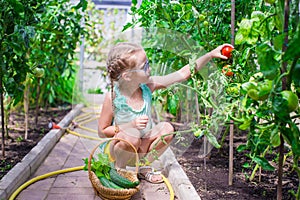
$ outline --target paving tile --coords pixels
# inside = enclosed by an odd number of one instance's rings
[[[69,157],[64,165],[64,168],[69,168],[74,167],[81,166],[85,165],[84,164],[83,158],[85,158],[80,156],[80,155],[75,156],[77,157],[73,156],[71,156]]]
[[[66,191],[66,193],[62,194],[49,194],[45,200],[91,200],[95,199],[95,195],[94,194],[86,195],[70,194]]]
[[[131,200],[139,200],[143,199],[142,194],[140,191],[138,192],[134,195],[132,196]],[[161,199],[156,199],[159,200]]]
[[[78,139],[78,137],[74,137],[74,136],[69,134],[65,134],[60,140],[55,147],[51,153],[58,153],[56,154],[60,155],[60,153],[64,152],[69,153],[73,149],[74,145]],[[56,152],[57,151],[59,152]]]
[[[94,194],[94,189],[91,187],[84,187],[76,188],[60,187],[53,187],[49,192],[49,194],[63,194],[67,192],[69,194],[71,194],[88,195]]]
[[[33,190],[25,190],[21,192],[16,199],[17,200],[42,200],[46,199],[48,192],[49,191]]]
[[[151,184],[143,180],[141,182],[141,192],[143,193],[143,197],[147,200],[155,199],[159,197],[159,200],[169,200],[170,198],[170,194],[165,184],[164,183],[158,184]]]
[[[34,177],[41,175],[43,175],[47,173],[53,172],[61,169],[61,165],[56,165],[51,164],[47,165],[41,165],[34,174],[31,178]]]
[[[68,155],[64,156],[48,156],[46,160],[44,161],[43,165],[57,165],[61,167],[62,167],[65,162],[66,162],[67,158]]]
[[[53,149],[48,156],[48,157],[52,158],[53,157],[65,158],[68,157],[68,156],[70,152],[69,149],[67,152],[65,148],[63,149],[62,149],[58,147],[57,147]]]
[[[53,185],[53,187],[66,187],[71,188],[88,187],[86,186],[92,187],[90,180],[89,181],[88,177],[75,177],[65,176],[59,175],[55,181]]]
[[[83,170],[78,170],[80,171],[75,171],[62,174],[59,176],[63,176],[78,177],[88,177],[88,172]]]
[[[94,200],[101,200],[101,198],[99,196],[95,195]],[[140,200],[141,200],[141,199],[140,198]]]
[[[47,178],[42,180],[41,180],[34,183],[28,186],[24,191],[30,191],[28,190],[35,191],[35,190],[42,191],[49,191],[51,189],[53,182],[54,184],[55,178]]]

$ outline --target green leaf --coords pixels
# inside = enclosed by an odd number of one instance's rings
[[[258,164],[262,167],[262,169],[270,171],[274,171],[276,169],[271,165],[270,164],[266,158],[258,156],[255,157],[251,159],[253,160],[253,161]]]
[[[243,125],[242,123],[239,127],[239,129],[244,130],[246,130],[250,127],[252,119],[248,119],[246,117],[243,123]]]
[[[207,138],[210,143],[216,148],[220,148],[221,146],[218,142],[216,136],[211,133],[211,131],[207,130],[208,131],[204,131],[204,134]]]
[[[253,21],[248,19],[244,19],[240,22],[239,27],[239,31],[245,34],[246,35],[250,33],[252,26]]]
[[[281,127],[281,133],[282,133],[285,140],[292,148],[292,151],[295,156],[300,156],[300,141],[299,136],[300,138],[300,133],[299,129],[295,123],[291,122],[289,124],[291,128],[283,127]]]
[[[12,6],[14,8],[15,12],[19,14],[20,13],[24,12],[24,7],[22,3],[18,0],[9,0],[9,2]]]
[[[300,64],[296,64],[296,65],[292,71],[289,72],[292,74],[292,79],[296,87],[300,87]]]
[[[80,1],[75,7],[75,9],[79,9],[82,8],[83,11],[87,9],[88,2],[85,0],[80,0]]]
[[[244,43],[245,41],[244,36],[239,30],[235,36],[235,41],[236,45],[239,45]]]
[[[263,12],[259,11],[253,11],[251,14],[251,19],[257,18],[260,20],[258,21],[263,21],[265,17],[265,14]]]
[[[178,108],[179,104],[179,99],[178,95],[172,94],[168,96],[168,108],[169,112],[173,115],[176,115],[177,113]]]
[[[278,147],[280,144],[280,135],[279,130],[277,125],[272,131],[271,134],[270,139],[271,143],[273,146],[274,147]]]
[[[298,28],[298,37],[297,37],[292,41],[290,42],[288,47],[285,53],[284,52],[283,60],[287,61],[288,60],[293,60],[295,58],[300,58],[300,50],[299,46],[300,42],[300,31]]]
[[[241,152],[247,149],[247,145],[243,144],[242,144],[238,146],[237,149],[238,152]]]
[[[281,51],[283,44],[285,35],[284,34],[281,34],[277,35],[276,38],[275,36],[273,40],[274,46],[274,47],[277,51]]]
[[[282,95],[276,95],[272,100],[272,104],[274,113],[276,113],[276,115],[283,119],[284,118],[285,118],[289,115],[288,108],[288,102],[285,98],[284,99]]]
[[[133,23],[127,23],[127,24],[123,26],[122,32],[126,30],[131,27],[133,27]]]
[[[246,168],[251,168],[251,165],[247,162],[243,164],[243,167]]]
[[[135,6],[137,4],[137,0],[132,0],[132,4]]]
[[[272,48],[272,47],[265,43],[260,45],[256,48],[256,52],[258,56],[258,62],[260,66],[261,71],[265,76],[268,79],[273,80],[275,76],[279,73],[280,66],[280,62],[278,62],[275,58],[277,54],[276,53]]]

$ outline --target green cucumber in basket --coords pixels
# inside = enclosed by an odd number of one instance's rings
[[[106,177],[102,176],[100,177],[99,178],[99,179],[103,186],[108,188],[117,189],[124,189],[124,188],[107,179]]]
[[[113,182],[120,186],[124,188],[133,188],[137,186],[141,182],[137,181],[133,182],[122,176],[117,172],[115,168],[111,168],[109,174],[112,181]]]

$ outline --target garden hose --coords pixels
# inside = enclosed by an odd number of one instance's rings
[[[70,126],[66,128],[59,128],[64,130],[67,132],[76,136],[85,138],[93,140],[103,140],[102,138],[94,137],[81,134],[72,130],[71,130],[73,125],[73,128],[78,128],[89,131],[90,132],[97,133],[97,131],[84,126],[82,125],[92,121],[99,118],[95,117],[91,118],[90,113],[88,113],[87,108],[81,110],[85,113],[76,117],[75,117]],[[38,181],[49,177],[55,175],[70,172],[81,170],[83,170],[84,166],[77,166],[79,167],[68,168],[60,170],[55,171],[38,176],[26,182],[22,185],[10,196],[9,200],[14,200],[21,191],[30,185]],[[174,196],[174,191],[168,179],[162,174],[161,173],[162,178],[168,189],[170,194],[170,200],[174,200],[175,194]]]
[[[77,166],[79,167],[68,168],[60,170],[55,171],[41,175],[31,179],[30,180],[26,182],[22,185],[10,196],[9,200],[14,200],[21,191],[33,183],[38,182],[36,181],[42,180],[51,176],[60,174],[70,172],[81,170],[83,170],[84,166]]]
[[[76,132],[69,129],[66,129],[67,132],[76,136],[85,138],[93,140],[103,140],[103,139],[95,137],[84,135]]]
[[[169,191],[170,195],[170,200],[174,200],[175,194],[174,196],[174,191],[168,179],[162,174],[161,175]]]

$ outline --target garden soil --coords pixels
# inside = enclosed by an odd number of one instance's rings
[[[214,148],[206,158],[200,157],[199,150],[202,143],[202,139],[194,139],[185,152],[177,158],[202,200],[223,200],[228,199],[237,200],[258,199],[270,200],[276,199],[276,186],[277,176],[276,172],[261,171],[261,182],[258,181],[258,174],[253,182],[247,181],[246,177],[250,175],[251,170],[241,167],[248,159],[242,154],[235,152],[234,157],[234,171],[233,186],[228,186],[228,142],[226,139],[222,148],[218,149]],[[29,152],[43,137],[49,130],[48,125],[49,121],[59,122],[69,112],[71,108],[52,108],[45,111],[40,111],[38,124],[37,127],[29,126],[28,140],[24,140],[24,114],[21,112],[14,112],[10,115],[9,122],[9,137],[6,141],[5,152],[5,157],[1,156],[1,169],[0,174],[1,178]],[[283,199],[294,199],[288,190],[296,190],[298,183],[298,179],[295,172],[291,171],[291,163],[288,157],[284,170],[285,172],[283,179]],[[34,111],[30,111],[29,124],[34,125]],[[235,144],[246,142],[246,138],[240,137],[234,140]]]
[[[225,140],[221,149],[214,148],[206,158],[200,156],[199,150],[203,142],[202,139],[195,139],[183,155],[177,159],[186,173],[199,195],[203,200],[259,200],[276,200],[277,189],[276,191],[277,183],[277,171],[267,171],[261,170],[260,178],[261,180],[259,183],[259,170],[258,170],[255,178],[251,183],[246,177],[251,175],[252,171],[242,167],[245,162],[251,162],[245,155],[236,151],[234,147],[234,168],[233,183],[230,187],[228,183],[229,153],[228,139]],[[294,190],[296,192],[298,185],[298,178],[296,173],[292,169],[291,159],[289,157],[284,165],[283,186],[283,199],[285,200],[296,199],[291,195],[290,190]],[[246,137],[237,137],[234,141],[235,147],[239,144],[246,143]]]
[[[12,168],[19,162],[20,162],[25,155],[48,133],[50,129],[48,127],[49,122],[59,123],[64,117],[71,109],[70,105],[65,107],[49,108],[46,110],[40,110],[38,118],[37,126],[35,126],[35,110],[30,110],[28,120],[29,124],[28,131],[28,137],[25,141],[25,125],[24,120],[25,116],[22,111],[17,111],[11,112],[9,117],[8,128],[8,137],[5,138],[5,158],[1,151],[0,174],[0,179]]]

